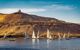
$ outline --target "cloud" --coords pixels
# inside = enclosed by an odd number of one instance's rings
[[[41,12],[46,11],[46,9],[34,8],[30,9],[22,9],[23,12],[33,13],[36,12]]]
[[[48,9],[60,10],[74,10],[76,7],[68,5],[56,4],[54,4],[46,7],[50,8]]]
[[[7,14],[11,13],[16,12],[20,9],[21,11],[25,13],[29,13],[40,12],[46,11],[46,9],[36,8],[28,8],[30,9],[22,8],[3,8],[5,9],[0,9],[0,13],[9,13]]]
[[[74,9],[74,7],[65,5],[52,5],[52,7],[56,8],[54,9],[63,10],[70,10]]]

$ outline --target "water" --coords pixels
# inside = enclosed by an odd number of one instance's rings
[[[4,40],[0,40],[0,50],[4,49],[3,50],[5,49],[8,50],[80,50],[80,39],[79,38],[77,39],[63,40],[51,40],[47,39],[49,40],[45,39],[29,39],[19,38],[14,41]]]

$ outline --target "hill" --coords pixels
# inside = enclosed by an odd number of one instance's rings
[[[43,17],[41,16],[33,15],[21,12],[21,10],[18,10],[20,11],[10,14],[2,14],[1,12],[0,17],[0,35],[1,37],[5,35],[8,36],[13,36],[17,37],[20,36],[24,36],[24,33],[27,32],[25,33],[31,37],[32,35],[33,29],[35,32],[37,36],[38,30],[40,32],[40,36],[42,37],[46,37],[47,29],[49,29],[52,36],[55,37],[53,36],[57,37],[58,33],[59,33],[62,37],[65,33],[67,37],[68,33],[70,33],[71,37],[72,36],[76,35],[74,36],[80,36],[80,24],[70,23],[56,19],[56,18]]]

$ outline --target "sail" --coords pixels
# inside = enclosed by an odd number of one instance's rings
[[[60,33],[58,33],[58,39],[61,39]]]
[[[68,31],[68,39],[70,35],[70,34]]]
[[[38,30],[37,37],[38,39],[39,37],[39,32]]]
[[[52,36],[50,34],[49,39],[52,39]]]
[[[67,38],[66,37],[66,34],[63,34],[63,39]]]
[[[47,29],[47,37],[48,39],[52,39],[51,35],[50,34],[49,29]]]
[[[26,32],[23,34],[25,35],[25,39],[30,37],[26,34]]]
[[[36,38],[35,33],[33,30],[32,37],[32,38]]]
[[[4,38],[6,38],[7,34],[5,33],[3,37]]]

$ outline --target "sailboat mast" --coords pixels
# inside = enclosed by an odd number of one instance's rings
[[[39,37],[39,32],[38,30],[37,37],[38,39]]]

